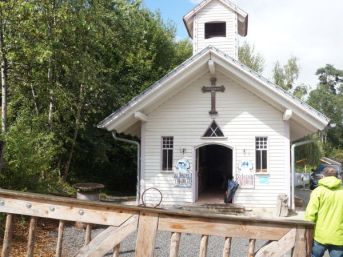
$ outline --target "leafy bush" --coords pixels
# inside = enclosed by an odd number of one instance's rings
[[[0,186],[7,189],[19,190],[23,191],[46,192],[52,190],[58,181],[58,171],[53,169],[56,155],[61,147],[55,142],[53,133],[47,132],[47,128],[42,127],[41,117],[32,117],[27,113],[22,113],[16,120],[13,126],[10,127],[8,132],[2,138],[5,143],[3,156],[4,162],[1,172],[0,179]]]

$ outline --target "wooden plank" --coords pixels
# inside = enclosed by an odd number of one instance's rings
[[[255,257],[282,257],[286,254],[291,251],[294,246],[295,242],[296,234],[296,229],[293,229],[289,232],[282,238],[278,241],[275,241],[268,244],[259,249],[255,255]]]
[[[109,227],[98,235],[87,245],[82,247],[77,253],[74,257],[102,257],[113,249],[113,247],[117,245],[128,236],[137,229],[138,218],[137,215],[132,216],[119,227],[115,227],[111,226]]]
[[[180,243],[181,235],[180,233],[175,232],[173,233],[172,233],[171,237],[170,252],[169,256],[172,257],[178,257]]]
[[[87,224],[86,226],[85,233],[85,238],[84,245],[90,244],[89,243],[91,240],[92,227],[91,224]]]
[[[228,237],[229,238],[225,238],[223,253],[223,257],[230,257],[231,247],[232,238]]]
[[[311,250],[309,253],[308,251],[306,235],[306,230],[303,228],[297,228],[296,230],[296,234],[294,248],[293,252],[292,257],[310,257],[311,255]]]
[[[61,257],[62,256],[62,252],[63,248],[62,250],[63,240],[63,236],[65,221],[61,220],[60,219],[58,230],[58,235],[56,247],[56,252],[55,256],[57,257]]]
[[[32,217],[30,218],[29,233],[28,237],[27,252],[27,257],[33,257],[34,251],[35,232],[36,228],[37,219],[36,217]]]
[[[159,218],[158,214],[152,213],[146,213],[142,212],[140,215],[136,246],[135,255],[135,257],[153,257],[154,253],[155,242],[157,229],[158,227],[158,222]]]
[[[305,235],[306,237],[306,253],[310,256],[312,251],[313,239],[314,238],[313,235],[313,231],[314,233],[313,229],[311,229],[307,228],[306,231]]]
[[[209,239],[208,235],[204,235],[201,237],[200,246],[199,257],[206,257],[207,255],[208,237]]]
[[[248,257],[254,257],[255,247],[256,240],[254,239],[249,239],[248,252]]]
[[[49,210],[43,208],[43,212],[39,211],[39,215],[35,215],[36,211],[27,212],[17,211],[12,207],[13,212],[7,210],[11,209],[7,207],[7,201],[11,199],[19,201],[21,203],[19,207],[22,208],[29,203],[33,206],[37,203],[45,203],[52,207],[55,205],[69,207],[65,209],[67,212],[71,209],[91,211],[96,210],[101,213],[102,212],[109,215],[109,220],[105,219],[107,215],[102,215],[103,219],[96,217],[94,217],[102,222],[93,222],[98,224],[119,226],[122,222],[118,221],[117,225],[111,222],[111,215],[118,216],[118,213],[137,215],[141,212],[143,212],[163,214],[176,217],[195,218],[214,219],[235,222],[243,222],[279,225],[287,225],[291,228],[298,226],[309,228],[313,228],[314,224],[311,222],[302,220],[280,219],[271,219],[252,217],[233,216],[217,214],[204,214],[200,212],[195,212],[197,213],[187,211],[175,210],[153,209],[145,207],[123,205],[108,203],[82,200],[66,197],[59,197],[48,195],[24,192],[14,191],[4,189],[0,189],[0,201],[4,203],[0,207],[0,212],[42,217],[58,219],[65,219],[61,217],[56,217],[59,215],[43,214]],[[89,223],[93,223],[90,221],[84,220],[80,220],[80,222]],[[64,220],[78,221],[71,218]],[[124,222],[127,218],[123,217]]]
[[[113,256],[111,257],[119,257],[120,251],[120,244],[118,244],[114,246],[113,251]]]
[[[69,221],[74,221],[86,223],[90,223],[97,224],[118,226],[124,222],[133,215],[131,212],[125,213],[122,209],[114,210],[105,210],[97,209],[91,206],[87,206],[80,208],[80,206],[66,205],[56,204],[52,203],[30,202],[30,208],[27,207],[27,201],[16,199],[5,199],[5,206],[0,206],[0,212],[10,213],[23,215],[41,217]]]
[[[191,218],[191,217],[186,218],[182,217],[174,217],[166,215],[160,215],[158,228],[162,231],[166,231],[184,233],[190,233],[203,235],[204,234],[225,237],[231,237],[252,238],[266,240],[278,240],[280,239],[291,230],[291,227],[279,224],[273,224],[275,225],[261,223],[229,221],[224,220],[208,219]]]
[[[9,257],[10,255],[11,246],[13,231],[13,215],[11,214],[7,214],[6,218],[6,222],[4,235],[2,251],[1,257]]]

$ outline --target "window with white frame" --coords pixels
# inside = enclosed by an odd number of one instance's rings
[[[173,168],[173,137],[169,136],[166,136],[162,137],[162,170],[165,171],[171,171]]]
[[[260,172],[259,173],[263,172],[267,172],[267,161],[268,143],[268,138],[266,137],[256,137],[255,141],[256,145],[256,163],[255,168],[256,166],[256,172]]]

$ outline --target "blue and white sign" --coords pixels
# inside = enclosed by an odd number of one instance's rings
[[[175,167],[176,167],[174,174],[175,187],[187,188],[191,188],[192,186],[192,173],[190,170],[190,164],[188,160],[183,158],[183,159],[178,160]]]

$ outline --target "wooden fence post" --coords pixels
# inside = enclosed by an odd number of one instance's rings
[[[8,257],[10,254],[12,237],[13,233],[13,214],[7,214],[6,219],[6,225],[4,235],[3,245],[2,252],[2,257]]]
[[[30,220],[29,233],[28,237],[27,252],[27,257],[33,257],[34,251],[35,232],[36,228],[37,218],[35,217],[31,217]]]

